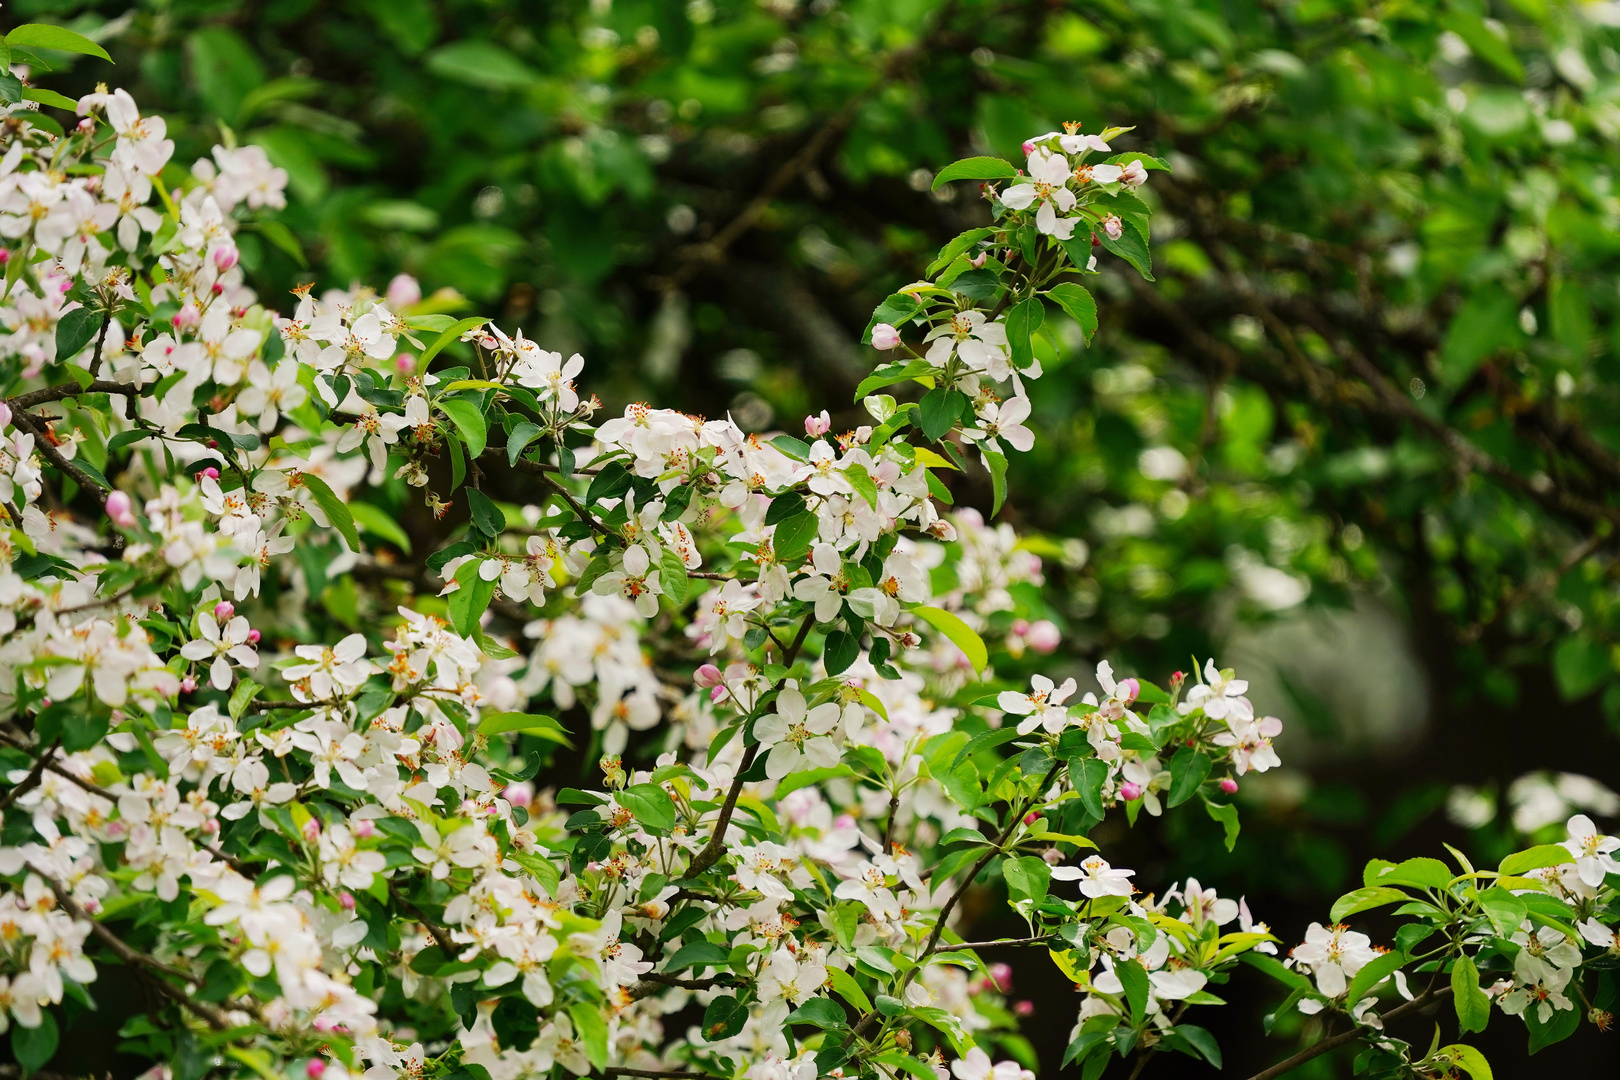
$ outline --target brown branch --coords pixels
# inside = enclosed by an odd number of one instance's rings
[[[59,747],[61,741],[59,737],[47,747],[21,782],[0,798],[0,813],[7,809],[21,796],[37,786],[44,771],[49,767],[51,758]]]
[[[18,408],[24,409],[65,399],[99,393],[131,397],[139,395],[143,387],[135,385],[104,380],[94,380],[88,386],[80,387],[75,381],[24,393],[10,399],[9,403],[15,412]]]
[[[682,879],[691,879],[706,870],[719,860],[725,849],[725,833],[728,828],[744,783],[744,776],[757,758],[758,744],[747,750],[730,787],[709,842],[693,859]],[[790,647],[785,651],[782,662],[784,667],[791,667],[815,620],[814,611],[807,615]]]
[[[1032,937],[1000,939],[985,941],[941,945],[934,951],[941,952],[983,949],[997,947],[1026,947],[1045,946],[1056,939],[1051,935],[1042,935]]]
[[[1252,1076],[1248,1080],[1274,1080],[1305,1063],[1355,1040],[1365,1033],[1359,1025],[1324,1039],[1287,1059]],[[1447,985],[1436,989],[1431,989],[1382,1015],[1385,1024],[1422,1009],[1451,994],[1451,987]]]
[[[389,882],[389,891],[399,905],[406,910],[426,929],[437,945],[447,956],[455,954],[456,946],[450,939],[446,929],[431,920],[413,903],[404,896],[394,884]]]
[[[93,934],[116,955],[126,963],[147,974],[149,983],[170,999],[198,1016],[216,1030],[225,1030],[232,1026],[221,1011],[210,1004],[195,1001],[179,988],[155,975],[160,974],[179,979],[193,986],[201,986],[201,981],[190,975],[130,946],[89,915],[60,883],[48,877],[43,877],[54,893],[59,905],[76,921],[88,923]]]
[[[110,486],[94,479],[64,456],[50,440],[41,419],[16,406],[15,402],[8,402],[13,412],[13,422],[35,436],[35,448],[52,464],[61,471],[74,479],[87,490],[110,491]]]

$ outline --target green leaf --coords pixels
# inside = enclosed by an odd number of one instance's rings
[[[925,270],[925,274],[931,277],[950,264],[959,256],[964,254],[977,243],[994,235],[995,229],[988,227],[982,227],[961,233],[942,248],[936,258]],[[857,398],[866,396],[858,393]]]
[[[1172,757],[1169,768],[1173,779],[1165,802],[1168,807],[1178,806],[1193,797],[1207,778],[1212,768],[1212,760],[1205,754],[1191,747],[1184,747]]]
[[[475,459],[482,455],[486,445],[487,427],[485,417],[475,399],[463,398],[440,399],[436,405],[451,419],[467,446],[469,455]]]
[[[1521,876],[1532,870],[1572,862],[1574,857],[1561,845],[1551,844],[1537,846],[1509,855],[1502,860],[1498,868],[1499,873],[1506,876]]]
[[[1038,297],[1031,297],[1009,308],[1005,321],[1005,327],[1009,342],[1011,360],[1014,367],[1020,370],[1030,367],[1034,360],[1032,348],[1032,335],[1043,323],[1045,314],[1044,306]]]
[[[87,347],[96,336],[104,316],[86,307],[80,307],[63,315],[57,324],[55,334],[57,363],[64,363]]]
[[[556,719],[546,715],[517,712],[492,712],[482,712],[477,731],[487,736],[515,731],[534,736],[572,748],[566,728]]]
[[[1466,43],[1473,54],[1516,82],[1524,83],[1525,70],[1508,41],[1490,30],[1482,16],[1453,7],[1437,19],[1440,26],[1454,33]]]
[[[923,397],[919,406],[920,427],[926,439],[936,443],[950,432],[959,419],[967,397],[955,388],[936,387]]]
[[[1420,857],[1406,860],[1393,866],[1381,866],[1374,870],[1374,864],[1370,864],[1364,876],[1364,884],[1408,885],[1423,888],[1444,889],[1454,875],[1444,862],[1433,858]]]
[[[1453,1044],[1441,1048],[1435,1055],[1449,1058],[1455,1067],[1467,1072],[1473,1080],[1493,1080],[1492,1070],[1483,1054],[1476,1048],[1459,1044]]]
[[[936,175],[931,190],[937,190],[945,183],[958,180],[976,180],[983,181],[1009,179],[1017,176],[1017,170],[1011,163],[1000,158],[979,156],[963,159],[946,166]]]
[[[911,613],[937,629],[962,651],[976,672],[982,673],[988,662],[987,648],[978,634],[955,614],[936,607],[926,606],[911,607]]]
[[[1025,856],[1006,860],[1002,867],[1003,876],[1006,881],[1012,901],[1029,900],[1036,906],[1046,897],[1051,877],[1051,870],[1044,860],[1033,856]]]
[[[1585,637],[1569,636],[1562,639],[1555,648],[1553,656],[1553,673],[1559,693],[1565,701],[1574,701],[1588,696],[1612,677],[1613,671],[1607,648]]]
[[[842,630],[835,630],[828,633],[824,646],[823,657],[826,673],[830,677],[836,677],[849,668],[860,655],[859,643],[852,635]]]
[[[463,637],[471,637],[477,629],[480,620],[493,597],[496,587],[496,581],[484,581],[479,574],[481,559],[473,558],[468,560],[457,569],[454,579],[459,587],[449,595],[447,606],[453,628]]]
[[[1336,901],[1330,910],[1331,921],[1335,923],[1340,922],[1349,915],[1392,903],[1404,902],[1411,899],[1410,895],[1398,889],[1387,887],[1364,887],[1345,894]]]
[[[1149,991],[1149,981],[1148,976],[1140,961],[1132,959],[1117,962],[1114,969],[1123,986],[1130,1009],[1132,1025],[1137,1027],[1142,1023]]]
[[[536,85],[541,81],[540,75],[510,51],[490,42],[470,38],[445,45],[428,54],[426,61],[427,70],[441,77],[487,90],[504,91]]]
[[[1524,900],[1503,888],[1495,887],[1480,892],[1478,899],[1480,907],[1499,936],[1508,937],[1517,931],[1528,916],[1528,909]]]
[[[507,524],[504,514],[481,490],[470,489],[466,492],[472,524],[477,531],[492,539],[499,536],[505,529]]]
[[[1366,964],[1349,983],[1346,991],[1345,1000],[1348,1005],[1352,1006],[1363,998],[1377,984],[1407,963],[1409,959],[1404,953],[1392,951],[1383,954]]]
[[[1148,237],[1132,219],[1124,219],[1122,236],[1117,240],[1109,236],[1105,230],[1094,233],[1105,249],[1123,259],[1136,269],[1144,279],[1151,282],[1155,280],[1151,268],[1151,251]],[[1076,264],[1083,267],[1084,261]]]
[[[229,699],[228,706],[229,712],[233,720],[239,720],[251,702],[264,687],[250,678],[243,678],[234,690]]]
[[[301,473],[301,482],[309,491],[331,524],[341,534],[351,551],[359,552],[360,544],[352,512],[323,479],[311,473]]]
[[[22,92],[22,99],[74,112],[77,110],[77,102],[55,91],[47,89],[34,87],[25,87]]]
[[[775,527],[772,544],[776,558],[783,563],[796,561],[803,558],[818,535],[820,522],[815,513],[806,512],[795,515]]]
[[[1217,1069],[1222,1068],[1222,1058],[1218,1044],[1213,1034],[1206,1029],[1193,1024],[1177,1024],[1174,1030],[1176,1034],[1184,1038],[1206,1061]]]
[[[854,396],[855,400],[861,400],[876,390],[920,377],[928,377],[936,370],[934,366],[925,360],[913,360],[903,364],[889,364],[877,369],[869,376],[861,382]],[[928,382],[932,387],[932,378]]]
[[[1581,1010],[1578,1003],[1574,1009],[1555,1009],[1548,1021],[1544,1023],[1540,1020],[1539,1009],[1531,1008],[1524,1013],[1524,1019],[1529,1032],[1528,1053],[1532,1055],[1549,1046],[1566,1039],[1576,1031],[1579,1025]]]
[[[109,54],[99,45],[80,34],[59,26],[44,24],[25,24],[17,27],[5,35],[5,41],[8,47],[20,47],[47,48],[67,52],[92,56],[112,62]]]
[[[1490,997],[1480,988],[1478,970],[1472,958],[1462,954],[1457,960],[1451,974],[1454,1007],[1458,1018],[1460,1031],[1464,1033],[1485,1031],[1490,1015]]]
[[[529,421],[522,421],[513,427],[508,437],[506,447],[510,465],[514,465],[525,449],[543,430],[540,426]]]
[[[412,546],[408,535],[396,520],[385,511],[368,503],[354,502],[347,505],[359,528],[393,544],[407,555],[412,553]]]
[[[598,1071],[605,1069],[608,1060],[607,1025],[601,1008],[595,1002],[575,1002],[569,1006],[568,1011],[579,1039],[584,1045],[588,1059]]]
[[[643,783],[630,786],[617,793],[617,802],[634,815],[638,824],[650,831],[664,833],[673,829],[677,820],[674,802],[660,784]]]
[[[1006,478],[1008,463],[1004,454],[987,450],[982,452],[992,480],[993,503],[991,517],[995,517],[1005,502],[1007,491],[1007,482]]]
[[[816,997],[810,999],[787,1016],[784,1023],[810,1025],[826,1030],[842,1029],[848,1026],[846,1013],[836,1002],[824,997]]]
[[[1451,319],[1440,352],[1439,367],[1442,384],[1451,388],[1458,387],[1470,377],[1487,355],[1517,347],[1523,338],[1518,323],[1519,302],[1499,285],[1491,284],[1479,289],[1466,299]]]
[[[483,317],[474,317],[460,320],[444,330],[436,340],[423,352],[418,361],[417,367],[418,371],[426,371],[430,362],[445,346],[458,339],[465,333],[490,321]]]
[[[828,979],[833,990],[846,1000],[850,1005],[864,1012],[870,1012],[873,1006],[870,1000],[851,975],[841,969],[827,968]]]
[[[1069,281],[1056,285],[1045,294],[1058,303],[1062,309],[1079,323],[1087,343],[1091,340],[1098,326],[1098,319],[1095,301],[1090,292],[1081,285]]]
[[[690,593],[691,579],[685,564],[673,549],[665,548],[661,555],[659,565],[659,578],[665,597],[678,608],[685,603]]]
[[[27,1072],[34,1072],[49,1062],[57,1050],[59,1039],[58,1029],[53,1013],[47,1009],[41,1012],[41,1022],[39,1026],[30,1029],[14,1022],[11,1033],[11,1049],[17,1063]]]
[[[771,445],[792,459],[802,462],[808,461],[811,451],[810,445],[802,440],[790,435],[778,435],[770,440]]]
[[[1236,805],[1221,804],[1205,799],[1205,805],[1207,814],[1223,826],[1225,847],[1228,852],[1233,851],[1240,832],[1240,820]]]
[[[735,996],[725,995],[713,999],[705,1009],[703,1023],[705,1038],[712,1042],[732,1037],[741,1032],[749,1016],[748,1010]]]

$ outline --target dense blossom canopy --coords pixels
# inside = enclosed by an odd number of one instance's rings
[[[219,146],[172,189],[160,176],[175,150],[163,123],[119,89],[74,102],[39,92],[8,108],[0,143],[0,234],[5,240],[0,577],[1,810],[0,1020],[24,1069],[44,1067],[108,963],[126,964],[167,1003],[123,1030],[129,1045],[176,1074],[519,1078],[563,1073],[801,1080],[823,1075],[1014,1080],[1018,1017],[995,970],[954,929],[961,899],[977,882],[1000,888],[1029,935],[1079,991],[1068,1056],[1094,1078],[1114,1060],[1176,1051],[1219,1063],[1219,1040],[1187,1017],[1244,963],[1286,987],[1285,1009],[1344,1014],[1351,1026],[1298,1058],[1359,1038],[1374,1076],[1490,1074],[1479,1052],[1461,1042],[1420,1048],[1384,1032],[1386,1021],[1450,996],[1461,1032],[1482,1030],[1493,1007],[1524,1018],[1534,1045],[1610,1019],[1584,969],[1615,954],[1617,841],[1577,815],[1563,844],[1533,847],[1484,870],[1428,858],[1377,862],[1290,953],[1246,905],[1190,881],[1154,883],[1110,862],[1087,835],[1108,817],[1204,810],[1236,844],[1241,778],[1276,767],[1280,719],[1256,714],[1244,680],[1212,659],[1161,686],[1099,666],[1096,693],[1037,674],[1027,688],[996,688],[985,637],[1016,651],[1050,652],[1056,628],[1008,618],[1044,566],[1010,528],[951,505],[938,473],[985,468],[1001,509],[1009,454],[1030,450],[1041,365],[1031,341],[1051,319],[1097,329],[1089,279],[1107,258],[1149,277],[1148,205],[1135,193],[1167,164],[1074,124],[1027,140],[1019,166],[988,156],[954,163],[933,182],[978,184],[993,213],[875,311],[866,338],[887,355],[857,393],[872,422],[835,435],[825,414],[805,418],[803,439],[638,404],[601,421],[583,358],[543,350],[518,329],[436,311],[411,280],[296,297],[282,316],[245,285],[236,237],[281,207],[288,176],[255,147]],[[387,555],[405,536],[370,496],[403,489],[443,516],[459,501],[468,512],[416,574]],[[596,786],[537,792],[532,781],[547,753],[578,740],[601,762]],[[323,637],[299,611],[337,586],[353,632]],[[1342,920],[1397,903],[1402,929],[1379,944]],[[541,710],[588,712],[591,730],[574,731]],[[255,625],[271,618],[304,634],[268,642]]]

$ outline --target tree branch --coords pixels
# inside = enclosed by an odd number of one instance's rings
[[[1325,1038],[1312,1046],[1275,1065],[1252,1076],[1248,1080],[1274,1080],[1311,1060],[1359,1038],[1366,1032],[1358,1025],[1336,1035]],[[1436,989],[1431,989],[1382,1015],[1385,1024],[1422,1009],[1450,995],[1451,987],[1447,985]]]
[[[50,767],[50,760],[60,745],[61,739],[57,738],[45,749],[24,779],[2,797],[0,797],[0,813],[7,809],[21,796],[37,786],[44,771]]]

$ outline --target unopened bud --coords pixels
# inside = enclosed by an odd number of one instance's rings
[[[191,303],[187,303],[173,316],[172,323],[176,330],[191,330],[200,324],[200,313],[197,307]]]
[[[873,327],[871,338],[871,343],[874,348],[885,351],[890,350],[898,346],[901,341],[901,336],[898,330],[890,324],[880,323]]]
[[[326,1063],[319,1059],[310,1059],[306,1064],[305,1068],[306,1076],[311,1080],[321,1080],[327,1070]]]
[[[1143,797],[1144,790],[1141,784],[1128,781],[1121,786],[1120,794],[1123,799],[1128,802],[1135,801]]]
[[[218,296],[223,294],[224,288],[222,284],[216,282],[211,286],[210,291],[213,296]]]
[[[1219,785],[1221,791],[1226,794],[1231,795],[1236,793],[1239,789],[1239,784],[1233,777],[1225,777],[1220,780]]]
[[[214,606],[213,613],[216,621],[222,623],[228,622],[235,614],[234,604],[229,601],[220,601]]]
[[[1117,687],[1119,697],[1127,704],[1134,702],[1140,693],[1140,685],[1137,679],[1133,677],[1122,680]]]
[[[340,894],[340,903],[344,910],[349,911],[355,910],[356,904],[356,899],[350,892],[345,891]]]
[[[1041,820],[1041,814],[1031,811],[1022,818],[1024,826],[1031,826],[1035,825],[1037,821]]]
[[[825,409],[817,416],[807,416],[804,420],[804,427],[806,434],[814,438],[827,434],[831,426],[829,414]]]
[[[258,629],[254,628],[249,630],[247,637],[247,642],[252,645],[257,645],[262,637],[261,633]]]
[[[312,818],[303,826],[302,833],[305,840],[311,843],[317,841],[321,833],[321,828],[318,820]]]
[[[704,664],[698,668],[694,674],[694,681],[697,686],[704,689],[717,688],[722,681],[723,675],[720,669],[715,664]]]
[[[711,703],[717,704],[723,700],[727,694],[727,689],[723,686],[716,686],[710,690]]]
[[[182,692],[188,694],[194,692],[196,688],[196,682],[194,678],[190,676],[186,676],[181,680],[180,687]]]
[[[373,819],[366,818],[355,822],[352,829],[353,835],[358,838],[363,839],[369,838],[376,835],[377,830]]]
[[[1029,647],[1044,655],[1054,652],[1061,643],[1061,632],[1056,625],[1049,620],[1042,619],[1031,624],[1024,637]]]
[[[414,371],[416,363],[416,357],[412,354],[408,352],[400,352],[394,359],[396,369],[400,374],[409,375]]]
[[[1012,985],[1013,971],[1010,965],[1003,963],[995,963],[990,966],[989,974],[997,989],[1003,993],[1009,992]]]
[[[96,126],[96,122],[93,118],[86,116],[80,120],[76,127],[77,131],[82,134],[87,134],[94,131]]]
[[[196,474],[196,478],[199,482],[203,479],[211,479],[218,480],[220,476],[219,470],[211,466],[201,470]]]
[[[422,295],[420,286],[416,279],[410,275],[402,273],[395,276],[388,285],[386,295],[389,308],[396,311],[415,305],[421,301]]]
[[[1023,1017],[1031,1016],[1035,1011],[1035,1007],[1032,1001],[1026,1000],[1022,1000],[1015,1003],[1013,1009],[1016,1015]]]
[[[107,497],[105,504],[106,513],[111,521],[118,526],[127,528],[135,526],[136,520],[132,511],[132,502],[129,495],[125,492],[120,490],[114,490]]]
[[[236,266],[240,259],[240,253],[234,245],[222,245],[213,251],[212,260],[217,270],[223,273]]]

